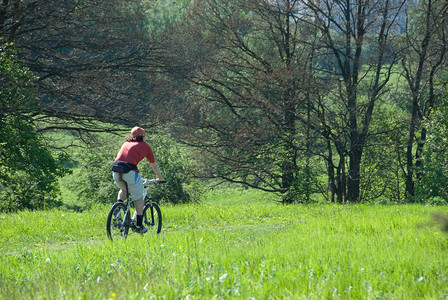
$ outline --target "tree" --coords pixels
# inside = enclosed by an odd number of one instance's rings
[[[402,171],[404,166],[399,158],[404,157],[402,149],[406,139],[406,133],[408,114],[399,104],[403,104],[407,99],[402,97],[400,92],[396,93],[389,91],[386,96],[392,100],[386,101],[379,101],[376,106],[372,119],[368,144],[366,145],[361,166],[361,185],[360,190],[363,201],[383,201],[398,203],[403,202],[403,193],[405,181]],[[388,85],[391,89],[396,83],[394,78]]]
[[[334,164],[330,145],[327,160],[329,167],[329,175],[332,189],[336,189],[338,201],[361,202],[360,193],[361,167],[363,154],[369,138],[370,128],[375,107],[385,89],[389,80],[396,57],[390,46],[396,29],[396,19],[406,1],[384,1],[346,0],[342,1],[324,0],[321,1],[303,1],[303,5],[308,9],[304,13],[304,17],[308,17],[310,26],[316,28],[322,37],[318,42],[317,49],[323,54],[325,65],[323,70],[328,74],[325,80],[329,81],[328,87],[334,86],[333,91],[338,91],[337,95],[323,94],[317,99],[316,112],[321,122],[321,132],[328,141],[333,144],[339,156],[339,163]],[[333,168],[338,172],[335,180]],[[347,162],[348,170],[344,171]]]
[[[190,143],[216,159],[206,165],[219,165],[210,176],[255,186],[262,182],[264,189],[285,193],[295,189],[303,178],[314,179],[315,187],[319,186],[317,176],[312,176],[312,164],[299,164],[318,155],[325,159],[333,197],[337,195],[337,201],[360,202],[360,171],[364,149],[367,144],[375,105],[385,91],[396,57],[390,45],[396,29],[395,21],[405,1],[387,1],[379,3],[371,1],[248,1],[210,1],[199,1],[195,13],[200,16],[187,34],[202,42],[198,51],[190,56],[199,68],[190,67],[197,71],[187,73],[192,83],[197,85],[195,92],[190,94],[192,101],[188,125],[196,129],[188,139]]]
[[[38,100],[33,94],[34,78],[28,69],[18,64],[16,54],[10,46],[0,48],[0,155],[0,211],[14,211],[20,209],[32,209],[52,207],[60,203],[57,199],[57,177],[65,173],[65,169],[61,167],[61,162],[49,152],[42,138],[38,135],[32,122],[32,112],[38,105]]]
[[[27,1],[3,1],[0,7],[0,35],[8,42],[13,41],[19,52],[24,64],[38,77],[38,86],[37,95],[41,101],[33,116],[43,124],[39,130],[59,128],[100,131],[114,131],[110,126],[100,126],[97,120],[114,124],[118,123],[132,125],[136,122],[146,124],[148,128],[158,123],[158,117],[166,114],[156,113],[157,107],[164,110],[161,104],[167,97],[156,88],[160,82],[157,76],[163,51],[149,34],[146,12],[151,9],[152,1],[111,1],[99,0],[95,1],[57,0],[29,0]]]
[[[439,0],[425,0],[418,3],[413,9],[408,11],[408,17],[409,23],[406,24],[406,31],[403,37],[401,64],[403,71],[403,75],[408,85],[409,94],[412,101],[411,105],[412,109],[410,117],[409,128],[406,151],[406,168],[405,172],[406,180],[406,197],[408,201],[412,201],[415,194],[415,180],[420,178],[420,174],[415,175],[415,169],[421,167],[422,161],[422,154],[427,134],[427,128],[420,125],[424,119],[428,118],[432,110],[437,107],[437,94],[435,93],[437,81],[437,75],[441,69],[446,58],[447,52],[447,41],[448,26],[447,22],[448,12],[448,2]],[[420,135],[417,134],[420,129]]]
[[[426,128],[427,134],[421,157],[422,163],[417,170],[420,174],[420,180],[416,181],[415,202],[423,202],[424,200],[443,199],[445,204],[448,197],[448,165],[447,154],[448,110],[446,88],[446,81],[444,87],[440,92],[442,96],[437,108],[431,113],[431,117],[424,120],[422,125]]]
[[[161,75],[164,59],[164,50],[160,45],[159,35],[163,35],[163,27],[169,27],[170,17],[158,11],[155,5],[169,5],[167,1],[124,1],[28,0],[24,1],[3,1],[0,5],[0,38],[12,43],[19,49],[16,61],[27,67],[27,72],[35,75],[36,79],[33,83],[33,97],[10,96],[9,105],[2,105],[0,113],[10,116],[17,115],[30,124],[26,129],[33,135],[45,133],[61,129],[76,131],[83,137],[90,137],[86,132],[121,131],[123,127],[115,124],[133,126],[137,123],[148,129],[168,120],[170,115],[165,103],[169,97],[169,88]],[[82,196],[90,198],[87,206],[95,202],[108,201],[113,187],[108,180],[104,181],[108,171],[107,154],[98,149],[83,156],[82,167],[89,170],[89,174],[81,173],[83,182],[75,187],[76,192],[83,191]],[[181,189],[185,175],[170,174],[172,178],[178,180],[170,185],[177,192],[171,191],[172,202],[186,202],[189,195]],[[41,155],[49,154],[47,147],[58,147],[56,143],[43,144],[41,138],[36,137],[35,148]],[[38,164],[33,164],[51,175],[62,174]],[[186,1],[175,1],[177,7]],[[48,198],[55,197],[54,193],[49,193]],[[85,182],[89,182],[90,186],[85,188]]]
[[[310,131],[306,134],[307,123],[302,121],[307,119],[307,97],[312,76],[307,72],[312,53],[305,44],[300,43],[302,35],[307,32],[297,16],[298,1],[285,1],[280,4],[269,1],[227,1],[199,0],[185,20],[185,35],[175,37],[181,42],[171,49],[178,49],[177,57],[183,58],[182,72],[174,73],[190,83],[185,112],[181,117],[182,127],[177,134],[185,143],[196,148],[203,162],[200,177],[217,178],[273,192],[283,193],[285,202],[295,202],[297,194],[309,194],[320,191],[318,183],[312,175],[313,165],[306,162],[312,159],[313,137]]]

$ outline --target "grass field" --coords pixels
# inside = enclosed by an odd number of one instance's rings
[[[0,215],[0,299],[7,299],[286,299],[448,299],[448,236],[432,221],[431,213],[441,211],[448,214],[448,208],[417,205],[378,206],[370,205],[298,205],[284,206],[276,203],[263,193],[233,190],[211,194],[204,203],[181,206],[161,206],[164,219],[162,234],[132,235],[126,240],[110,242],[106,239],[105,224],[109,207],[101,207],[80,213],[55,210],[44,212],[24,212]]]

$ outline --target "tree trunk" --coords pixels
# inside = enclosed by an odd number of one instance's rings
[[[335,166],[332,160],[333,160],[331,146],[330,140],[329,142],[328,140],[327,145],[329,154],[327,160],[328,165],[327,167],[328,181],[330,189],[331,196],[330,198],[330,202],[335,203],[336,187],[336,181],[335,174],[334,169],[335,171]]]
[[[407,144],[406,159],[407,163],[406,164],[407,169],[406,176],[406,190],[405,194],[407,201],[413,196],[415,195],[415,186],[413,176],[414,178],[414,172],[413,151],[412,153],[415,138],[415,134],[416,130],[418,114],[418,96],[414,95],[413,98],[413,106],[410,125],[409,131],[409,135]]]
[[[359,201],[360,187],[359,189],[360,181],[360,167],[362,155],[362,146],[360,142],[360,135],[357,122],[357,88],[354,82],[357,82],[357,69],[358,68],[353,67],[353,82],[348,81],[346,82],[348,94],[348,109],[349,117],[350,139],[349,164],[349,168],[347,182],[347,201],[355,203]],[[356,67],[359,65],[355,64]]]
[[[347,201],[353,203],[360,202],[360,170],[362,154],[362,149],[358,146],[351,150],[349,166],[350,168],[348,173],[347,188],[348,188],[347,195]]]
[[[340,203],[344,203],[345,201],[346,196],[347,182],[345,174],[345,157],[342,155],[340,155],[340,160],[337,171],[337,191],[336,189],[337,197],[337,202]]]
[[[294,140],[296,136],[296,130],[295,128],[296,124],[295,117],[296,119],[295,105],[294,100],[293,93],[289,88],[284,94],[284,126],[283,126],[285,134],[284,136],[285,140],[283,142],[285,145],[286,155],[285,160],[282,166],[282,189],[286,192],[290,190],[293,185],[295,174],[297,170],[296,165],[296,151],[294,144]],[[285,199],[289,202],[293,202],[297,199]]]

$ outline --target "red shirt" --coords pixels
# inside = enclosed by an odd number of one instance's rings
[[[122,146],[115,160],[123,161],[137,165],[142,159],[146,157],[149,163],[155,163],[155,158],[153,152],[150,146],[145,142],[141,142],[133,141],[131,142],[125,142]]]

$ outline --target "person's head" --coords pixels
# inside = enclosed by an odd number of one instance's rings
[[[128,141],[143,141],[146,134],[145,130],[143,128],[136,126],[131,129],[131,134],[126,137],[125,140]]]

